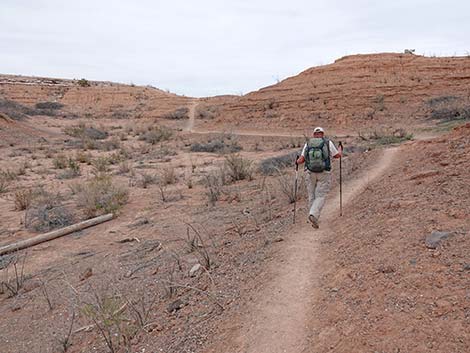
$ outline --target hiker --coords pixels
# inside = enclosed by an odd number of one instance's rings
[[[339,158],[343,155],[341,145],[339,150],[335,147],[334,143],[324,135],[324,129],[321,127],[316,127],[313,131],[313,135],[304,146],[301,155],[296,162],[299,164],[305,163],[305,172],[309,202],[309,214],[308,219],[314,228],[320,228],[318,223],[321,211],[325,203],[325,199],[330,188],[331,178],[331,158]]]

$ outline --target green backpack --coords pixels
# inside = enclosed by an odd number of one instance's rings
[[[329,144],[329,140],[326,138],[311,138],[307,143],[305,154],[305,163],[306,167],[309,171],[319,173],[317,172],[329,171],[331,170],[331,166]]]

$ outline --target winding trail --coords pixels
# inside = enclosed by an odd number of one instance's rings
[[[252,131],[240,130],[229,130],[225,131],[235,135],[242,136],[265,137],[281,137],[304,138],[305,134],[297,131],[291,132],[280,132],[272,133],[256,130]],[[213,129],[205,129],[195,128],[196,116],[196,111],[199,104],[197,100],[194,100],[189,107],[189,111],[188,113],[189,119],[186,125],[183,129],[183,131],[188,132],[195,134],[219,134],[224,132],[219,130]],[[336,138],[345,138],[351,135],[335,135]]]
[[[338,196],[329,198],[323,211],[319,230],[315,230],[303,221],[305,210],[299,211],[299,221],[288,238],[283,244],[278,257],[267,267],[267,284],[257,293],[242,316],[236,320],[232,324],[236,329],[207,350],[210,352],[277,353],[296,353],[305,352],[308,347],[306,340],[308,336],[307,327],[315,287],[321,274],[314,267],[319,245],[319,239],[329,235],[329,224],[335,220],[339,213],[339,196],[336,189],[329,194]],[[384,151],[381,159],[358,178],[344,185],[343,200],[344,205],[349,202],[366,188],[369,183],[383,174],[391,164],[398,148],[392,148]]]

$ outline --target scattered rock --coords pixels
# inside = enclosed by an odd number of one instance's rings
[[[136,242],[140,242],[140,240],[136,237],[132,237],[134,238],[126,238],[116,241],[116,243],[120,243],[123,244],[121,243]]]
[[[431,234],[426,237],[425,242],[426,247],[430,249],[435,249],[439,246],[442,241],[443,240],[448,238],[453,234],[449,232],[447,232],[433,231]]]
[[[168,305],[168,312],[172,313],[179,310],[184,307],[185,303],[180,299],[178,299]]]
[[[196,276],[201,269],[203,267],[198,263],[196,264],[190,269],[189,274],[190,277],[196,277]]]
[[[128,225],[129,228],[134,228],[139,227],[143,225],[149,224],[150,222],[148,218],[144,217],[143,217],[135,220],[135,221]]]
[[[426,171],[418,173],[410,177],[410,180],[414,180],[421,179],[438,175],[439,173],[439,171],[437,170],[428,170],[430,171]]]
[[[80,281],[83,281],[87,279],[93,275],[93,272],[91,267],[87,268],[84,272],[85,273],[82,273],[80,277]]]
[[[468,264],[464,264],[463,269],[463,270],[468,271],[470,271],[470,263],[466,263]]]

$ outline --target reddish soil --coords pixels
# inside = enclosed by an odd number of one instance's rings
[[[63,352],[64,340],[73,320],[69,352],[110,352],[104,338],[109,330],[115,352],[391,352],[465,352],[469,350],[470,197],[468,183],[470,168],[470,125],[452,129],[468,120],[469,58],[426,58],[412,55],[386,54],[345,57],[330,65],[310,69],[297,76],[242,97],[228,96],[200,99],[181,97],[152,88],[93,81],[88,88],[79,86],[77,81],[7,76],[0,76],[0,98],[21,104],[14,109],[24,112],[45,101],[63,104],[59,109],[14,118],[9,110],[0,110],[0,179],[8,181],[0,191],[0,246],[39,234],[24,224],[27,211],[14,209],[18,193],[28,189],[60,193],[63,205],[73,213],[74,221],[85,219],[75,187],[95,178],[100,161],[107,160],[106,173],[116,185],[129,191],[129,199],[112,221],[14,254],[25,261],[23,282],[16,293],[2,284],[0,292],[0,352]],[[262,160],[298,152],[309,125],[323,125],[349,148],[343,161],[344,189],[344,216],[338,217],[338,162],[334,166],[334,183],[318,232],[306,225],[304,184],[301,188],[296,225],[292,225],[292,207],[280,185],[293,180],[293,169],[282,169],[282,174],[263,175],[258,167]],[[224,183],[216,201],[210,203],[208,182],[224,163],[230,149],[255,162],[253,179]],[[16,287],[12,255],[0,256],[0,282]],[[103,140],[89,141],[69,133],[82,125],[108,133]],[[80,174],[64,178],[64,170],[56,166],[62,155],[80,163]],[[433,250],[426,247],[425,239],[433,230],[453,233]],[[154,143],[145,136],[156,128],[172,131],[168,139]],[[193,152],[197,143],[206,148],[222,144],[224,151]],[[164,174],[172,171],[176,179],[162,189]],[[99,326],[92,320],[96,313],[113,317],[109,320],[97,319]],[[411,130],[419,139],[401,144]],[[181,117],[174,112],[183,107],[189,108]],[[190,270],[198,263],[204,266],[191,275]],[[111,324],[102,333],[103,321]],[[378,130],[376,135],[363,133]]]
[[[348,56],[337,60],[333,64],[310,68],[297,75],[270,86],[237,98],[231,97],[224,102],[213,101],[214,108],[218,113],[218,117],[208,122],[219,127],[243,130],[263,129],[268,126],[293,132],[302,133],[314,125],[321,125],[340,133],[357,132],[389,127],[414,129],[422,126],[435,108],[433,99],[441,97],[453,97],[452,104],[463,104],[468,106],[470,97],[470,57],[450,57],[446,58],[426,57],[409,54],[373,54]]]

